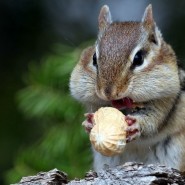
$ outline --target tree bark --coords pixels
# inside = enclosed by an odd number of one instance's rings
[[[107,167],[103,170],[97,173],[98,172],[91,171],[86,174],[84,179],[77,179],[70,181],[67,179],[67,174],[56,169],[54,169],[48,172],[40,172],[35,176],[23,177],[20,182],[14,185],[62,185],[66,184],[73,185],[111,185],[109,184],[118,185],[122,184],[125,185],[185,185],[185,177],[182,173],[177,170],[163,166],[155,165],[146,165],[135,163],[126,163],[123,165],[112,168]]]

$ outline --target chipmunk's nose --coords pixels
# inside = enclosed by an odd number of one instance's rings
[[[106,100],[110,100],[117,99],[118,93],[117,94],[117,89],[114,85],[110,84],[100,90],[101,97]]]
[[[112,93],[112,87],[113,86],[109,85],[104,89],[104,94],[106,97],[110,97]]]

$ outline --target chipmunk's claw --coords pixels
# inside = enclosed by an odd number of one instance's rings
[[[126,123],[127,121],[128,126],[126,130],[126,141],[127,143],[132,141],[136,139],[136,138],[140,136],[141,132],[140,134],[140,128],[139,124],[138,124],[136,119],[135,118],[130,116],[126,116],[125,119]]]
[[[86,119],[82,124],[82,126],[84,126],[86,132],[89,133],[90,133],[90,132],[93,127],[93,121],[92,121],[94,114],[92,113],[87,113],[83,115],[87,118]]]

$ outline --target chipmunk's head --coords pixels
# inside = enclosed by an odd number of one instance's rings
[[[151,4],[147,7],[140,22],[112,22],[111,15],[108,5],[102,6],[99,16],[99,32],[96,44],[96,50],[93,59],[93,64],[97,71],[97,78],[96,91],[98,96],[102,99],[109,101],[122,99],[128,97],[135,101],[146,101],[152,98],[156,98],[161,95],[162,92],[169,93],[161,84],[166,78],[170,78],[173,73],[177,71],[176,67],[175,57],[172,49],[164,42],[160,32],[157,27],[153,18],[152,8]],[[172,67],[171,62],[175,64]],[[170,60],[166,60],[168,57]],[[165,45],[165,48],[162,46]],[[170,67],[174,68],[174,70]],[[178,74],[177,77],[178,82]]]

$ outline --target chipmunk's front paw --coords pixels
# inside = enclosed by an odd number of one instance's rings
[[[83,115],[87,118],[86,119],[82,124],[82,127],[83,125],[87,133],[91,133],[90,132],[93,127],[93,121],[92,121],[94,114],[92,113],[87,113]]]
[[[140,127],[137,121],[134,117],[128,115],[128,116],[125,117],[125,121],[127,122],[128,126],[126,130],[127,134],[126,132],[126,141],[127,143],[133,140],[134,140],[141,135],[140,131]]]

